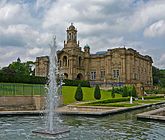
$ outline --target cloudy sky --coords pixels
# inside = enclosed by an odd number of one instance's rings
[[[80,42],[80,46],[83,47],[86,43],[90,46],[92,54],[98,51],[106,51],[107,49],[126,46],[126,48],[131,48],[135,49],[144,55],[150,55],[153,59],[154,65],[160,68],[165,68],[165,0],[0,0],[0,67],[6,66],[13,61],[20,57],[22,61],[30,60],[35,61],[36,56],[49,55],[49,49],[48,45],[50,42],[52,34],[56,34],[59,49],[63,48],[63,42],[66,38],[66,29],[72,21],[78,30],[78,38]]]

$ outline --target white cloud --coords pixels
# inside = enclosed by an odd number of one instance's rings
[[[159,21],[154,23],[147,28],[145,29],[144,34],[146,37],[158,37],[163,35],[164,37],[165,33],[165,20],[161,20]]]
[[[31,55],[36,55],[36,56],[40,54],[43,50],[43,48],[35,48],[37,47],[30,49],[29,48],[28,53]]]
[[[165,53],[161,55],[159,59],[156,63],[157,63],[158,66],[159,64],[159,67],[165,69]]]
[[[62,49],[63,45],[63,41],[66,36],[66,29],[72,21],[78,30],[78,40],[80,40],[80,46],[82,47],[88,43],[91,48],[91,53],[109,49],[107,48],[121,47],[125,44],[127,48],[131,47],[144,54],[152,54],[152,57],[156,60],[155,64],[159,66],[158,59],[160,55],[164,50],[164,42],[165,28],[165,1],[161,0],[121,0],[75,0],[65,1],[67,0],[38,0],[34,1],[16,0],[0,0],[0,51],[2,51],[0,61],[0,66],[11,62],[19,57],[25,60],[31,59],[35,60],[35,57],[42,55],[48,55],[49,49],[48,45],[51,39],[51,34],[54,33],[57,35],[57,42]],[[157,47],[157,53],[153,52],[153,48]],[[11,51],[11,53],[5,54],[7,53],[6,49]]]

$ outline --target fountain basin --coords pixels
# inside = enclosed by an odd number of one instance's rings
[[[149,120],[164,121],[165,123],[165,106],[164,108],[160,108],[155,110],[150,111],[138,114],[137,115],[137,119]]]
[[[42,130],[33,130],[32,133],[35,134],[45,136],[53,136],[60,135],[61,134],[70,132],[70,130],[65,128],[61,128],[57,129],[52,130],[54,131]]]

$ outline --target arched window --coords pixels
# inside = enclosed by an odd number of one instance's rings
[[[79,80],[83,80],[83,75],[80,73],[78,74],[76,79]]]
[[[67,66],[67,56],[64,56],[63,59],[63,66]]]
[[[68,79],[68,74],[66,73],[64,73],[64,79]]]
[[[69,33],[69,40],[71,40],[71,33]]]

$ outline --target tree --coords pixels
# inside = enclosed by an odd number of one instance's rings
[[[127,88],[125,85],[123,88],[123,92],[122,97],[128,97],[128,93]]]
[[[78,101],[82,101],[83,99],[83,92],[80,84],[79,84],[76,91],[75,95],[75,99]]]
[[[114,98],[115,98],[115,91],[113,86],[112,88],[111,97]]]
[[[158,85],[160,81],[160,72],[158,68],[153,66],[152,68],[153,82],[154,85]]]
[[[99,85],[96,85],[94,92],[94,98],[98,100],[102,97],[101,96]]]
[[[132,97],[137,97],[137,93],[134,85],[132,88]]]

